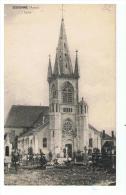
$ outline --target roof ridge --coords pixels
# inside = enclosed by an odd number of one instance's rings
[[[50,107],[48,106],[36,105],[27,105],[21,104],[23,105],[19,104],[15,105],[15,104],[11,106],[11,108],[14,107]],[[10,110],[11,110],[11,109],[10,108]]]

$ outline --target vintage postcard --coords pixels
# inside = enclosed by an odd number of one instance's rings
[[[64,186],[68,185],[95,186],[116,186],[116,51],[116,5],[112,4],[53,4],[55,5],[47,4],[40,5],[30,4],[6,4],[4,7],[4,21],[5,73],[4,78],[5,86],[4,90],[5,94],[4,154],[4,185],[57,185]]]

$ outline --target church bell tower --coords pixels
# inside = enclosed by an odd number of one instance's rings
[[[56,51],[55,61],[53,71],[52,68],[50,56],[49,59],[48,73],[49,93],[49,116],[50,124],[49,122],[50,142],[50,149],[55,157],[64,157],[68,154],[71,158],[72,156],[74,151],[78,150],[77,136],[78,122],[77,118],[78,112],[78,81],[79,77],[78,58],[78,53],[76,50],[76,54],[74,70],[72,64],[69,51],[66,33],[65,30],[64,20],[62,17],[61,23],[58,44]]]

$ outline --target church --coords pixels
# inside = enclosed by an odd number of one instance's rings
[[[48,69],[47,78],[49,89],[49,106],[36,106],[14,105],[11,107],[5,126],[5,130],[9,132],[14,132],[17,137],[18,135],[18,148],[22,154],[28,154],[29,148],[31,148],[33,153],[37,154],[41,151],[47,156],[51,151],[53,158],[61,158],[66,156],[66,153],[69,157],[73,157],[73,154],[78,151],[84,152],[85,151],[93,151],[94,148],[101,150],[101,132],[96,129],[89,123],[88,118],[89,113],[88,110],[88,105],[84,98],[79,98],[79,81],[80,77],[79,73],[78,54],[76,50],[75,65],[72,64],[65,29],[64,20],[62,17],[59,36],[58,45],[56,49],[55,62],[53,68],[52,67],[51,60],[49,56],[49,62]]]

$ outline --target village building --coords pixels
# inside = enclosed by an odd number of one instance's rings
[[[13,105],[9,113],[5,126],[5,131],[10,132],[13,130],[18,137],[18,148],[22,154],[28,154],[28,151],[31,149],[33,153],[37,154],[41,151],[47,155],[51,152],[53,157],[53,158],[60,157],[65,157],[67,153],[71,158],[74,152],[80,151],[83,152],[86,150],[92,150],[92,152],[95,147],[101,150],[102,143],[102,139],[101,132],[99,131],[90,124],[89,125],[88,116],[89,114],[88,105],[84,98],[80,99],[78,90],[80,89],[78,84],[80,76],[79,73],[78,54],[77,50],[76,52],[75,64],[73,68],[69,51],[68,46],[67,38],[65,30],[64,20],[62,17],[59,37],[54,66],[53,71],[50,56],[49,59],[48,73],[47,78],[49,86],[49,106],[35,106]]]
[[[15,131],[11,130],[13,131],[7,132],[5,132],[4,137],[4,160],[5,164],[11,162],[11,159],[12,155],[11,157],[13,149],[17,148],[17,136],[15,135]]]
[[[115,154],[116,152],[116,137],[113,130],[112,132],[111,130],[111,136],[105,133],[105,130],[103,130],[101,140],[101,148],[102,152]]]
[[[11,161],[12,145],[10,138],[11,140],[10,135],[10,133],[5,133],[4,138],[4,162],[7,163],[9,162],[7,161]]]

